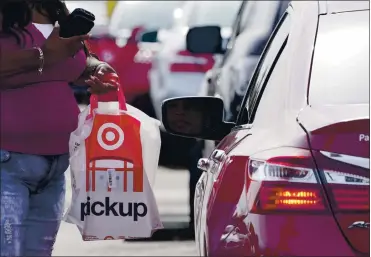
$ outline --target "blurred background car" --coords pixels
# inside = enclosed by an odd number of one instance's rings
[[[92,32],[92,38],[88,41],[89,50],[96,55],[102,60],[110,64],[117,72],[120,78],[125,94],[127,102],[153,117],[155,116],[151,102],[149,98],[149,89],[148,72],[151,67],[152,58],[160,46],[161,37],[166,36],[166,30],[170,28],[173,20],[173,10],[180,5],[183,1],[158,1],[155,3],[152,1],[118,1],[115,6],[108,10],[106,1],[67,1],[67,6],[71,11],[76,8],[83,8],[88,10],[95,14],[96,18],[96,24]],[[73,85],[78,101],[87,104],[89,96],[86,91],[86,87],[80,87]],[[147,37],[151,34],[151,38]]]
[[[210,69],[214,64],[214,56],[211,54],[201,55],[193,54],[186,50],[186,36],[189,29],[194,27],[212,25],[216,25],[222,27],[222,35],[226,43],[230,36],[232,25],[239,7],[242,1],[219,1],[215,2],[205,1],[186,1],[183,6],[174,11],[174,20],[173,25],[154,61],[150,73],[150,79],[151,87],[150,92],[157,118],[161,119],[161,105],[163,100],[173,97],[197,95],[202,80],[206,71]]]
[[[173,13],[174,18],[171,28],[162,42],[162,47],[152,61],[152,67],[149,73],[150,85],[150,95],[155,111],[156,118],[161,119],[161,109],[162,101],[168,98],[183,96],[197,95],[202,80],[205,74],[214,64],[215,58],[213,54],[193,54],[186,50],[186,36],[189,29],[199,26],[211,25],[216,25],[222,27],[222,33],[225,45],[231,33],[231,28],[237,12],[240,6],[242,1],[219,1],[215,2],[205,1],[185,1],[182,6],[176,9]],[[177,137],[162,132],[162,147],[160,160],[162,164],[169,165],[184,166],[189,167],[189,152],[194,144],[194,140]]]
[[[232,35],[227,46],[226,52],[222,58],[204,78],[198,96],[216,96],[221,98],[225,105],[225,110],[226,120],[233,122],[235,121],[239,112],[242,99],[247,89],[248,83],[255,68],[268,39],[288,5],[289,1],[244,1],[233,29]],[[204,141],[203,156],[207,158],[215,147],[215,142],[211,141]],[[206,27],[200,27],[198,33],[210,33]],[[192,38],[196,43],[200,38]],[[216,39],[209,38],[211,41]],[[199,51],[197,48],[193,51]]]
[[[167,107],[181,101],[184,106],[200,106],[196,112],[194,107],[192,116],[205,117],[203,125],[198,122],[189,122],[186,130],[171,124],[165,116],[163,120],[165,128],[178,135],[221,141],[210,156],[199,161],[199,168],[204,171],[197,185],[195,200],[196,239],[199,256],[369,256],[370,252],[370,149],[369,134],[370,130],[369,45],[369,1],[292,1],[270,37],[249,83],[238,118],[235,122],[226,122],[223,115],[224,102],[218,97],[183,98],[170,100],[163,105],[164,113],[172,115]]]
[[[109,26],[109,33],[116,38],[115,51],[115,55],[111,61],[107,60],[116,70],[121,80],[121,83],[128,103],[143,111],[150,116],[155,117],[152,105],[149,96],[149,88],[148,73],[152,65],[152,59],[160,47],[161,37],[166,36],[166,31],[171,28],[173,20],[173,12],[183,1],[119,1],[114,9]],[[153,35],[149,41],[149,35]],[[142,34],[146,31],[147,35]]]

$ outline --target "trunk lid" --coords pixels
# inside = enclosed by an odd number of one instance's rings
[[[319,173],[333,213],[337,223],[343,235],[352,248],[359,252],[369,254],[370,243],[369,182],[370,176],[369,167],[370,145],[369,138],[370,134],[369,105],[348,105],[346,106],[338,106],[308,107],[301,112],[298,118],[298,122],[302,124],[307,133]]]
[[[370,154],[369,141],[370,128],[369,117],[369,105],[358,105],[325,106],[317,107],[308,107],[303,109],[298,118],[299,123],[303,125],[309,136],[312,149],[317,150],[349,155],[358,157],[369,158]]]

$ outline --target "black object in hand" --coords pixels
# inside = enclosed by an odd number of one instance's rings
[[[60,26],[60,37],[67,38],[69,38],[75,36],[88,34],[94,26],[95,16],[91,13],[81,8],[77,8],[69,15],[68,15],[66,19],[59,24]]]

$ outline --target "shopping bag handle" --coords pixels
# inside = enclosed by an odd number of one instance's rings
[[[113,73],[109,73],[105,75],[104,80],[105,81],[111,82],[118,85],[117,91],[112,92],[102,95],[98,95],[92,94],[90,98],[90,116],[92,115],[92,111],[98,108],[98,103],[100,99],[104,101],[105,102],[107,102],[107,97],[109,99],[108,100],[114,102],[114,101],[118,101],[120,109],[121,110],[127,110],[126,105],[126,100],[119,81],[117,74]]]

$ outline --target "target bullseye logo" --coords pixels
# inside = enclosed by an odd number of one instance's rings
[[[110,151],[118,149],[123,144],[124,140],[124,133],[122,129],[117,125],[113,123],[104,123],[99,129],[97,135],[97,140],[100,146],[104,149]]]

